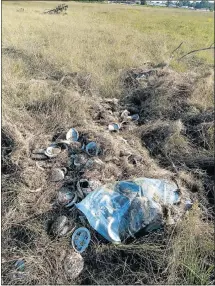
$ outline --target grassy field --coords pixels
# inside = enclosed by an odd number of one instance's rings
[[[213,107],[214,66],[213,49],[192,54],[180,61],[176,59],[192,50],[207,47],[214,43],[214,13],[177,9],[88,3],[66,2],[69,7],[67,15],[53,15],[43,14],[44,9],[52,8],[63,2],[49,1],[5,1],[2,5],[2,149],[2,284],[48,285],[87,284],[101,285],[106,284],[181,284],[214,285],[214,231],[212,221],[214,217],[212,204],[214,200],[213,187],[214,118]],[[100,157],[105,163],[100,171],[90,174],[104,183],[115,180],[124,180],[140,177],[160,178],[177,181],[184,201],[189,197],[194,201],[193,209],[183,215],[174,226],[166,223],[163,230],[117,245],[105,242],[91,229],[92,239],[90,246],[83,254],[85,265],[81,275],[75,279],[65,271],[65,257],[74,253],[69,244],[70,234],[59,239],[51,237],[46,232],[47,223],[60,214],[65,214],[65,210],[53,210],[52,205],[56,198],[60,183],[49,182],[50,168],[68,165],[64,154],[55,161],[42,163],[31,160],[32,150],[48,146],[54,136],[71,128],[75,127],[90,138],[102,144],[105,154]],[[139,124],[113,135],[107,132],[107,124],[111,121],[117,122],[120,113],[124,108],[137,111],[140,116]],[[26,267],[23,275],[15,271],[13,262],[20,258],[25,259]],[[142,158],[141,164],[135,167],[120,152],[133,154]],[[81,225],[74,210],[69,216],[73,225]],[[181,48],[174,53],[174,57],[169,61],[172,51],[182,42]],[[148,76],[137,79],[141,72]]]
[[[3,2],[3,47],[15,47],[30,55],[35,61],[48,61],[52,63],[60,70],[71,72],[86,72],[91,74],[94,85],[103,96],[117,96],[119,91],[118,80],[119,70],[139,66],[148,61],[157,64],[168,60],[173,50],[183,41],[184,43],[177,55],[178,57],[191,50],[210,46],[214,41],[214,13],[187,11],[180,9],[146,8],[136,6],[130,7],[122,5],[90,4],[69,3],[68,16],[51,16],[41,14],[45,9],[55,7],[57,2],[46,1],[48,2]],[[189,56],[180,62],[172,61],[171,66],[180,71],[199,69],[205,65],[213,65],[213,50],[200,52]],[[26,8],[23,13],[15,11],[21,7]]]

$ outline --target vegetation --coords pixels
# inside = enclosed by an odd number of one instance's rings
[[[177,6],[182,7],[180,6],[185,6],[192,7],[196,9],[200,9],[204,8],[206,9],[210,9],[214,10],[214,3],[209,2],[209,0],[204,0],[200,1],[197,2],[195,1],[189,2],[191,1],[179,1],[177,2]]]
[[[2,78],[2,240],[2,284],[48,285],[69,284],[199,284],[214,285],[213,266],[214,249],[213,233],[213,187],[212,174],[215,166],[201,164],[213,158],[213,64],[213,50],[201,51],[188,55],[179,61],[177,59],[192,50],[210,46],[214,41],[213,14],[179,9],[98,4],[68,2],[68,15],[57,15],[43,14],[45,10],[54,8],[63,2],[39,1],[3,1]],[[144,236],[121,245],[110,244],[101,240],[92,229],[92,241],[88,250],[83,254],[85,266],[80,276],[75,280],[65,273],[64,259],[72,250],[69,244],[69,236],[54,240],[46,234],[47,221],[57,216],[51,205],[55,199],[59,185],[48,181],[49,169],[35,163],[31,158],[31,152],[36,148],[44,148],[49,144],[54,134],[67,130],[72,126],[103,143],[110,155],[102,172],[103,180],[128,179],[138,176],[157,178],[176,179],[179,183],[183,194],[189,193],[195,203],[192,210],[187,213],[174,226],[166,225],[163,230]],[[139,125],[130,130],[111,136],[105,129],[110,120],[111,100],[114,96],[117,100],[116,109],[131,108],[138,110],[140,117]],[[142,164],[136,168],[119,155],[121,150],[127,150],[128,146],[131,152],[140,156],[143,160]],[[24,276],[15,276],[13,262],[22,257],[26,263],[26,270]],[[135,75],[142,71],[150,71],[150,77],[138,81]],[[78,225],[75,211],[70,214],[74,225]],[[171,54],[183,42],[178,50]]]

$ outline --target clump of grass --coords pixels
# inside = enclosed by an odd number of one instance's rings
[[[168,267],[169,271],[168,283],[191,284],[210,285],[214,282],[212,282],[214,270],[213,257],[214,246],[213,239],[213,227],[209,220],[208,222],[206,217],[204,221],[203,220],[202,213],[197,204],[193,206],[193,210],[189,212],[182,222],[178,224],[175,231],[176,235],[172,237],[170,242],[171,246],[170,251],[171,253]]]

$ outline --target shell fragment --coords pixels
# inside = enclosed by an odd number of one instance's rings
[[[72,238],[71,240],[73,248],[78,252],[81,253],[84,251],[85,251],[89,244],[91,239],[91,237],[90,233],[88,229],[84,227],[79,227],[81,228],[76,229],[72,236]]]
[[[78,141],[79,135],[78,131],[74,128],[72,128],[67,132],[66,137],[67,141],[71,142],[75,142]]]

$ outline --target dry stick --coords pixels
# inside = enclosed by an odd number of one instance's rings
[[[215,45],[214,44],[213,42],[208,48],[204,48],[191,51],[188,53],[177,59],[177,61],[179,61],[183,58],[192,53],[199,52],[197,51],[202,51],[206,50],[215,49],[215,47],[211,45]]]
[[[169,59],[168,62],[167,66],[169,66],[170,63],[173,58],[174,53],[182,46],[183,42],[181,42],[177,48],[173,50]]]
[[[179,46],[174,50],[173,51],[171,54],[171,57],[169,58],[172,58],[174,53],[182,46],[183,42],[181,42]]]

